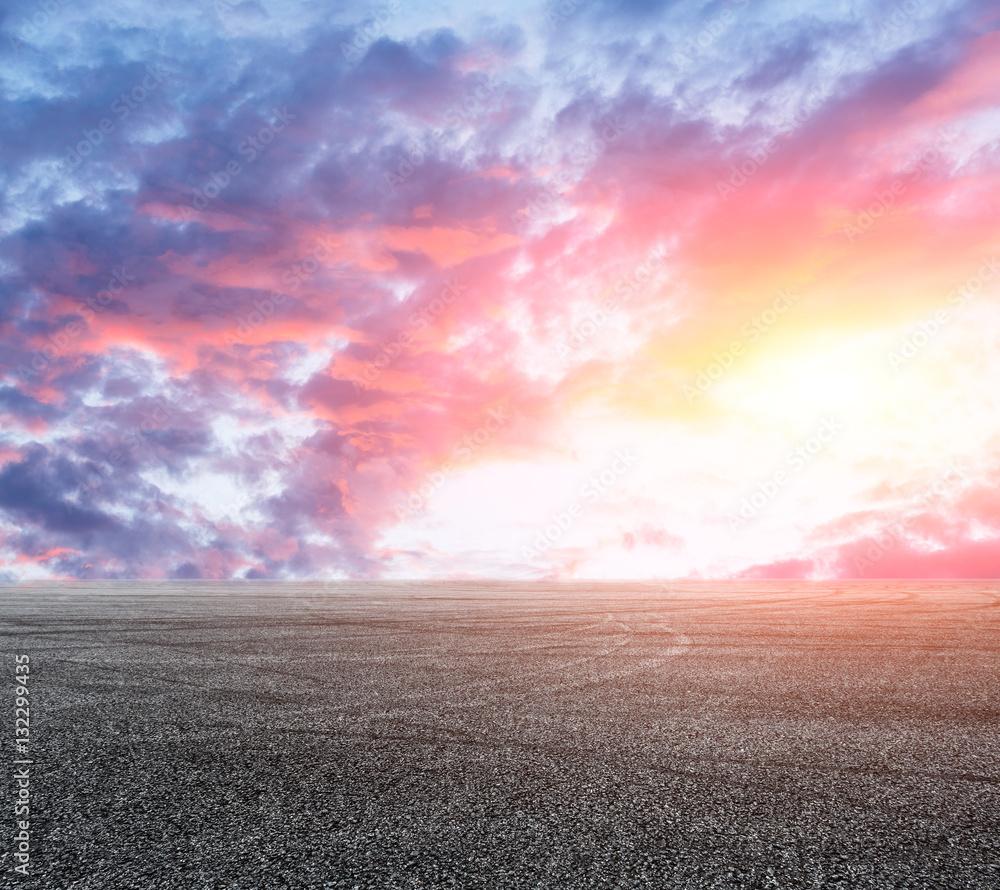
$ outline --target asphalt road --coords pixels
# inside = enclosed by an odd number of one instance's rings
[[[14,809],[0,801],[0,886],[70,890],[237,888],[984,888],[1000,888],[1000,584],[879,584],[640,585],[242,585],[178,584],[0,588],[0,654],[12,704],[15,654],[29,654],[31,667],[31,876],[13,873]],[[12,761],[13,707],[4,707],[4,766]]]

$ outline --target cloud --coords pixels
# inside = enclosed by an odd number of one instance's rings
[[[492,405],[506,404],[524,420],[476,454],[468,469],[571,455],[612,430],[666,423],[679,443],[722,434],[737,410],[721,401],[742,373],[746,379],[783,349],[801,351],[830,334],[872,338],[968,275],[969,258],[995,246],[987,207],[998,182],[989,117],[995,104],[996,19],[978,2],[874,27],[876,7],[784,9],[767,4],[561,3],[523,14],[477,7],[448,17],[422,5],[397,9],[376,27],[371,7],[258,2],[149,6],[82,2],[62,5],[41,28],[24,30],[22,7],[5,8],[4,27],[21,42],[0,61],[1,107],[10,134],[0,146],[0,294],[1,529],[6,551],[20,573],[114,577],[287,577],[389,574],[415,564],[434,572],[515,571],[518,556],[491,541],[425,538],[427,559],[389,541],[402,524],[392,504],[440,465]],[[789,525],[752,573],[844,573],[864,534],[849,521],[880,505],[860,484],[857,498],[802,519],[814,538]],[[680,388],[789,285],[812,291],[711,397],[691,406]],[[633,555],[658,548],[683,563],[700,545],[685,529],[670,492],[657,490],[662,522],[638,516],[595,537]],[[970,528],[927,549],[910,542],[881,561],[893,571],[960,569],[961,554],[986,571],[990,539]],[[906,186],[859,239],[844,234],[897,178]],[[690,572],[754,564],[741,555],[702,552]],[[559,349],[587,324],[595,327],[567,357]],[[692,474],[707,480],[694,446],[683,454]],[[957,132],[927,159],[945,125]],[[663,269],[635,282],[655,254]],[[709,518],[714,491],[695,494]],[[988,497],[970,507],[985,524]],[[819,540],[839,517],[844,534]]]

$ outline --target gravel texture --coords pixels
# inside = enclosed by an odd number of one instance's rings
[[[0,653],[10,688],[15,653],[29,653],[32,672],[32,875],[12,873],[13,817],[5,804],[0,886],[92,890],[192,888],[805,888],[1000,888],[1000,587],[995,584],[878,584],[613,585],[439,584],[290,585],[130,584],[0,588]]]

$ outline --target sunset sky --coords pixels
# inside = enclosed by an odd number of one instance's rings
[[[588,0],[503,3],[67,0],[0,2],[0,228],[0,578],[757,578],[1000,577],[1000,8],[995,3]]]

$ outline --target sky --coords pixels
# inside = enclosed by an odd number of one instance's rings
[[[185,0],[0,0],[0,578],[288,579],[305,578],[735,579],[1000,578],[1000,9],[993,2],[588,1],[490,3]]]

